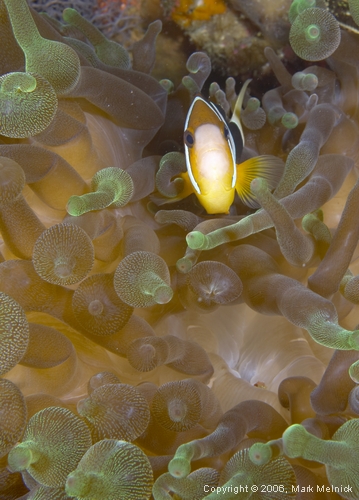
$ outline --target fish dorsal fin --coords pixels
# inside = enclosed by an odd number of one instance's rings
[[[234,123],[238,128],[241,134],[242,138],[242,147],[243,147],[245,143],[243,130],[242,127],[240,120],[240,115],[245,94],[246,91],[248,86],[252,79],[248,79],[243,85],[239,94],[236,101],[230,123]]]

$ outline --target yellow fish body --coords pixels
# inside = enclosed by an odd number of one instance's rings
[[[188,176],[197,197],[201,204],[208,213],[227,213],[234,200],[236,179],[235,147],[232,135],[220,112],[210,103],[206,102],[201,96],[196,96],[191,105],[186,122],[184,136],[186,162]]]
[[[244,144],[244,137],[239,118],[239,114],[245,90],[249,82],[247,81],[239,95],[231,121],[228,123],[219,108],[199,95],[194,98],[187,115],[184,130],[184,143],[187,172],[181,175],[185,183],[184,193],[194,192],[199,201],[208,214],[228,213],[234,199],[236,190],[243,203],[250,207],[257,209],[258,205],[250,189],[250,184],[253,179],[258,177],[265,178],[270,188],[274,188],[278,182],[283,172],[283,162],[278,158],[268,155],[252,158],[242,163],[238,163]]]

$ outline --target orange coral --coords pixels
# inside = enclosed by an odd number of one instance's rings
[[[216,14],[223,14],[226,10],[226,5],[223,0],[179,0],[171,13],[171,19],[184,28],[189,27],[193,21],[206,21]]]

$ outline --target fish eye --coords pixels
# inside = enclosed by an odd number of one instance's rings
[[[184,133],[184,141],[185,143],[188,147],[192,147],[194,143],[194,138],[192,133],[188,130],[187,129]]]

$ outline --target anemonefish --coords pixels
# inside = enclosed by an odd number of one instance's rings
[[[228,213],[237,192],[241,200],[248,206],[254,208],[258,207],[256,200],[250,189],[250,184],[253,179],[258,177],[266,179],[270,189],[274,189],[282,175],[284,165],[281,159],[274,156],[266,155],[252,158],[240,163],[240,158],[244,144],[244,136],[239,117],[245,91],[250,81],[249,79],[243,87],[238,97],[232,118],[228,123],[222,110],[219,106],[207,101],[200,95],[196,95],[189,109],[185,123],[184,132],[184,144],[187,172],[181,174],[184,184],[184,193],[189,194],[193,191],[208,214]]]

